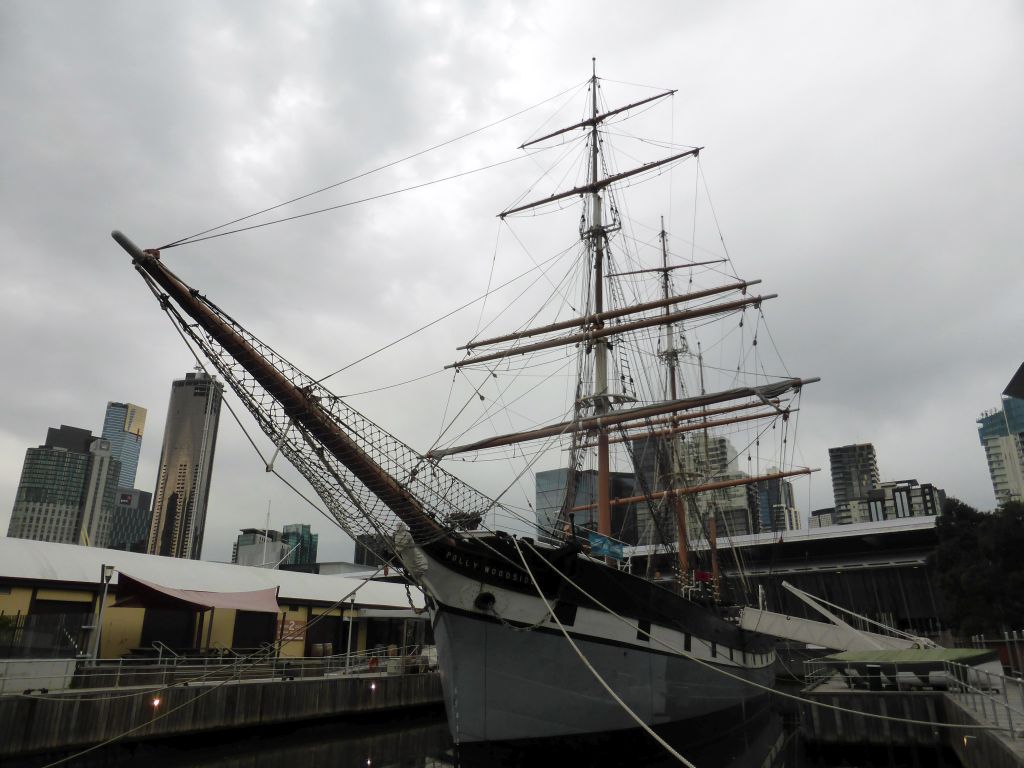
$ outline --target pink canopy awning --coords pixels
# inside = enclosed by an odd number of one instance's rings
[[[277,613],[279,609],[277,599],[278,587],[252,591],[238,592],[219,592],[179,589],[169,587],[149,582],[119,571],[117,592],[119,598],[114,607],[189,607],[201,610],[220,608],[257,612]]]

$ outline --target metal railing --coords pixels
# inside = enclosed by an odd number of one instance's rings
[[[987,649],[996,651],[1004,668],[1008,669],[1010,673],[1019,677],[1024,675],[1024,630],[1003,631],[1001,636],[990,637],[982,634],[973,635],[966,639],[958,641],[958,645],[982,649]]]
[[[88,632],[87,625],[92,616],[88,613],[71,613],[73,614],[11,615],[0,615],[0,658],[74,658],[84,656],[84,650],[87,646]]]
[[[131,658],[73,662],[73,672],[58,674],[43,666],[48,660],[27,659],[0,661],[0,692],[17,693],[78,689],[152,687],[233,681],[338,677],[348,675],[390,675],[422,673],[436,669],[437,659],[434,646],[415,646],[401,648],[393,646],[346,654],[306,657],[276,657],[272,647],[245,652],[226,648],[217,654],[200,656],[179,656],[166,646],[156,649],[159,654],[151,659]]]
[[[950,692],[956,694],[959,701],[1000,730],[1005,729],[1012,740],[1024,736],[1017,728],[1024,726],[1024,693],[1020,679],[1001,674],[992,673],[980,668],[947,661],[944,666]]]

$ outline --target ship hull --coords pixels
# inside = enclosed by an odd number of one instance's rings
[[[420,579],[428,595],[449,724],[455,743],[500,742],[605,733],[636,728],[637,723],[600,683],[599,676],[646,725],[657,726],[715,719],[763,698],[773,679],[773,655],[769,645],[711,614],[709,610],[602,565],[587,561],[584,566],[598,571],[605,591],[632,607],[630,616],[614,616],[579,595],[549,586],[549,602],[573,642],[569,642],[538,595],[528,593],[527,573],[470,547],[427,551],[420,562]],[[676,621],[666,614],[675,600],[683,609]],[[643,590],[659,591],[658,605],[652,607]],[[581,661],[574,644],[588,663]]]

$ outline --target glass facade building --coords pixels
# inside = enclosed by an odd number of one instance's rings
[[[118,484],[120,488],[133,489],[135,485],[138,462],[147,413],[146,409],[130,403],[108,402],[103,423],[102,437],[110,442],[113,457],[121,463],[121,469]]]
[[[162,444],[147,551],[152,554],[184,558],[199,559],[202,547],[211,477],[224,384],[204,372],[195,372],[173,382]]]
[[[283,527],[281,537],[287,546],[289,552],[283,563],[291,565],[311,565],[317,563],[318,534],[311,533],[309,524],[288,524]]]

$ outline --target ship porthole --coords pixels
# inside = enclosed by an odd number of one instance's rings
[[[482,592],[475,597],[474,605],[478,610],[485,611],[490,611],[493,609],[495,602],[495,596],[489,592]]]

